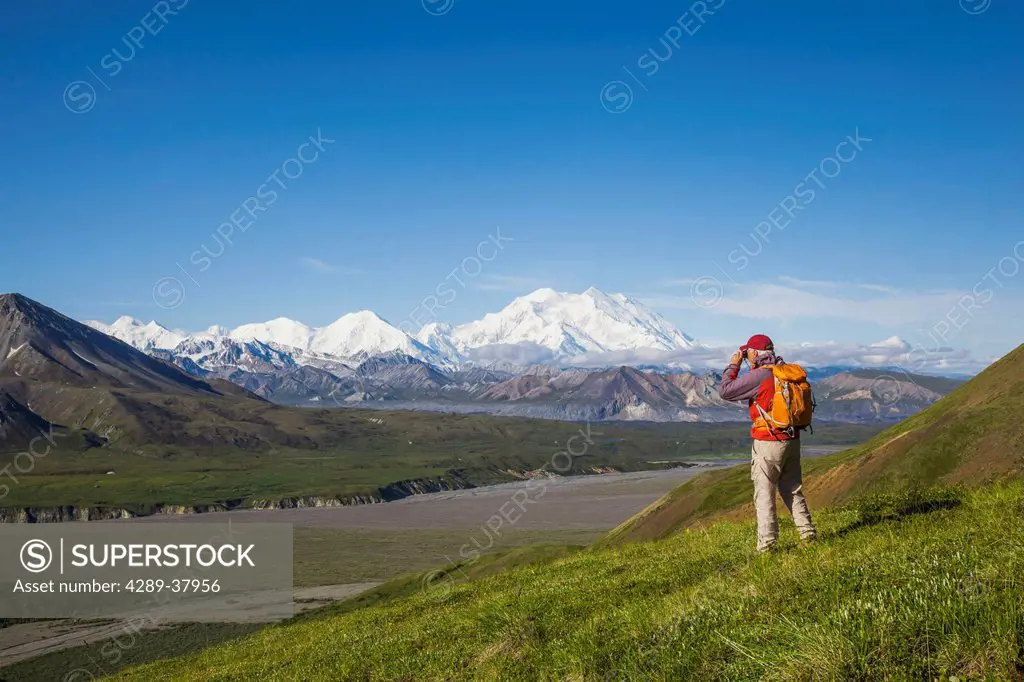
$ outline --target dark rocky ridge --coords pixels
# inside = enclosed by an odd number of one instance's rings
[[[0,294],[0,379],[14,378],[88,387],[100,385],[134,390],[187,392],[193,394],[218,395],[217,391],[205,382],[183,372],[174,366],[145,354],[126,344],[67,317],[54,310],[18,294]]]

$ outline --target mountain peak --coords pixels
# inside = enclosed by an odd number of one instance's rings
[[[12,305],[15,304],[24,304],[32,302],[30,299],[21,294],[12,292],[13,293],[8,293],[0,294],[0,304]]]
[[[545,287],[546,288],[540,288],[522,297],[522,300],[531,301],[543,301],[562,295],[553,289]]]
[[[49,327],[64,327],[68,325],[79,325],[82,324],[69,318],[59,312],[21,294],[14,293],[0,295],[0,336],[5,332],[11,334],[20,329],[29,329]]]
[[[456,363],[464,362],[465,358],[452,339],[453,326],[443,322],[428,322],[421,327],[414,337],[418,342]]]
[[[428,360],[436,363],[445,361],[439,354],[388,322],[373,311],[363,310],[344,315],[333,323],[316,331],[309,349],[316,352],[343,358],[368,357],[396,352],[410,356],[418,360]]]
[[[144,323],[136,318],[127,315],[117,318],[111,326],[122,328],[127,328],[144,326]]]
[[[145,323],[131,316],[121,316],[112,324],[108,325],[102,322],[91,320],[84,321],[85,325],[122,341],[140,350],[161,349],[168,350],[176,347],[187,338],[184,334],[167,329],[155,321]]]
[[[7,315],[11,315],[17,311],[28,317],[36,315],[44,314],[44,311],[63,317],[60,313],[45,306],[19,293],[8,293],[0,295],[0,313]]]
[[[246,324],[238,327],[227,334],[230,338],[237,341],[256,339],[266,342],[275,343],[279,345],[303,349],[308,349],[314,334],[314,330],[304,324],[285,317],[279,317],[263,323]]]
[[[427,335],[439,333],[450,333],[453,327],[450,323],[434,321],[423,324],[417,336]]]
[[[379,323],[390,324],[374,312],[369,310],[361,310],[344,315],[340,318],[335,323],[345,320],[352,323],[362,323],[375,324]]]
[[[542,288],[514,301],[500,312],[487,315],[481,320],[456,327],[451,336],[456,345],[465,350],[491,345],[511,345],[534,344],[563,356],[577,356],[593,353],[647,349],[669,351],[692,347],[693,341],[670,323],[638,302],[621,294],[609,295],[593,286],[582,293],[561,293],[549,288]]]

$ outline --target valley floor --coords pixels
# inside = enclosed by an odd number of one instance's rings
[[[603,536],[609,530],[683,482],[706,470],[707,466],[653,471],[569,477],[530,481],[414,496],[397,502],[349,507],[262,511],[221,512],[193,516],[147,517],[109,523],[281,522],[294,524],[294,572],[297,610],[321,606],[410,573],[451,568],[453,561],[463,562],[460,551],[529,552],[537,545],[582,547]],[[159,630],[125,634],[125,625],[117,622],[42,621],[0,628],[0,680],[57,680],[70,670],[84,669],[97,677],[115,672],[130,662],[136,664],[200,649],[253,630],[253,625],[211,623],[182,625],[163,619]],[[514,522],[488,530],[485,524],[501,510],[515,512]],[[431,574],[403,587],[414,592],[431,583]],[[522,511],[509,502],[514,499],[527,500]],[[130,652],[121,650],[116,641],[130,642]],[[188,621],[188,614],[179,614],[174,621]],[[440,584],[447,584],[442,573],[437,573]],[[716,468],[729,462],[707,463]]]
[[[710,469],[734,465],[735,460],[701,462],[696,466],[647,471],[541,478],[473,488],[414,495],[393,502],[350,506],[272,510],[242,510],[186,516],[151,516],[103,523],[221,523],[225,522],[290,523],[298,527],[349,529],[406,530],[466,529],[467,533],[478,530],[500,512],[508,515],[502,523],[505,530],[558,530],[571,529],[602,530],[613,527],[675,487]]]

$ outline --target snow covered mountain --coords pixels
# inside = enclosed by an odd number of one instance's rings
[[[717,397],[718,375],[701,368],[720,368],[727,351],[698,345],[693,339],[632,298],[591,288],[582,293],[561,293],[544,288],[513,301],[502,310],[458,327],[438,322],[428,323],[413,337],[369,310],[348,314],[319,329],[284,317],[230,329],[215,326],[193,335],[125,317],[112,324],[88,323],[203,380],[224,379],[275,402],[297,405],[382,407],[486,412],[557,419],[708,421],[741,418],[743,411]],[[820,415],[824,421],[882,421],[916,412],[952,389],[935,379],[926,390],[917,386],[928,379],[902,381],[898,375],[858,372],[855,367],[816,366],[810,362],[820,392]],[[860,356],[882,367],[910,347],[895,337],[860,349]],[[827,360],[843,359],[849,348],[825,345],[791,348],[800,362],[809,353]],[[695,366],[679,368],[671,364],[683,361]],[[647,366],[645,358],[662,359]]]
[[[369,310],[347,314],[319,329],[285,317],[229,329],[217,325],[196,333],[172,330],[153,321],[147,323],[125,316],[110,324],[94,321],[84,323],[145,352],[172,351],[201,366],[221,354],[237,356],[236,368],[247,371],[272,352],[287,358],[297,366],[318,368],[341,377],[350,376],[362,362],[384,355],[407,356],[447,371],[477,368],[520,375],[531,366],[602,369],[621,366],[687,372],[721,368],[732,349],[702,345],[639,302],[623,294],[607,294],[592,287],[581,293],[561,293],[545,288],[516,299],[500,311],[457,327],[437,321],[428,323],[412,336]],[[971,361],[962,351],[928,354],[926,367],[913,356],[911,345],[896,336],[873,344],[809,343],[784,347],[785,359],[810,367],[815,378],[864,367],[885,368],[912,363],[915,370],[947,374],[949,369]],[[236,341],[242,348],[213,348],[221,339]],[[176,351],[185,342],[193,344]],[[253,341],[266,347],[249,346]]]
[[[221,338],[245,344],[258,341],[269,350],[288,354],[299,366],[313,366],[328,370],[354,368],[369,358],[398,353],[443,368],[466,367],[473,360],[486,360],[488,364],[509,363],[514,366],[540,362],[554,362],[612,351],[673,351],[695,347],[693,339],[635,300],[622,294],[607,294],[592,287],[581,294],[542,289],[515,300],[499,312],[454,328],[447,323],[429,322],[413,337],[370,311],[350,312],[326,327],[314,328],[283,316],[263,323],[246,324],[230,330],[216,325],[194,335],[169,329],[154,321],[147,323],[125,316],[110,324],[89,320],[85,324],[147,352],[159,350],[179,352],[200,364],[197,353],[210,354]],[[250,347],[247,351],[257,357],[266,353]]]
[[[165,351],[157,348],[152,354],[173,361],[188,359],[198,367],[210,371],[225,368],[241,369],[252,372],[272,372],[278,370],[296,368],[297,364],[292,354],[269,344],[254,340],[238,341],[227,337],[213,338],[204,338],[196,337],[186,339],[172,349]]]
[[[462,351],[500,344],[505,345],[531,344],[548,350],[560,358],[581,356],[585,354],[642,349],[672,351],[694,347],[694,340],[679,330],[666,320],[637,301],[622,294],[608,295],[592,286],[581,294],[561,293],[545,288],[516,299],[500,312],[485,315],[483,319],[456,327],[450,333],[451,344]]]
[[[330,360],[340,360],[351,366],[357,365],[365,359],[385,354],[398,353],[438,365],[450,364],[447,357],[424,345],[371,311],[348,313],[326,327],[316,329],[287,318],[279,318],[264,323],[243,325],[229,332],[230,338],[240,341],[261,341],[281,350],[292,350],[298,364],[330,365]]]
[[[217,325],[197,334],[171,330],[154,321],[146,323],[125,316],[110,324],[90,320],[86,324],[200,378],[213,377],[229,380],[267,398],[295,403],[313,400],[389,400],[428,395],[471,396],[536,365],[547,368],[612,351],[628,354],[633,351],[664,352],[695,347],[692,339],[638,302],[621,294],[609,295],[592,288],[580,294],[541,289],[480,320],[457,327],[438,322],[428,323],[413,337],[370,311],[352,312],[319,329],[285,317],[228,329]]]
[[[125,342],[139,350],[148,351],[155,349],[172,349],[189,337],[185,334],[172,331],[153,321],[145,323],[129,316],[122,316],[110,325],[97,321],[91,320],[85,321],[84,324],[115,338]]]
[[[449,360],[438,352],[424,345],[371,311],[362,311],[345,315],[326,327],[316,330],[310,343],[304,350],[340,358],[363,359],[391,353],[400,353],[417,359],[435,364],[449,364]]]
[[[189,374],[203,379],[216,378],[227,380],[269,400],[284,404],[311,404],[337,394],[346,395],[356,390],[350,378],[354,370],[340,362],[334,362],[329,371],[311,363],[303,364],[296,361],[296,357],[306,357],[300,351],[256,340],[238,341],[226,335],[199,334],[184,341],[172,349],[150,349],[149,354],[177,366]]]
[[[236,353],[243,348],[256,358],[271,352],[288,354],[295,364],[315,366],[330,370],[353,367],[368,358],[391,353],[399,353],[443,367],[452,363],[447,356],[423,344],[368,310],[345,315],[326,327],[316,329],[299,322],[282,317],[262,323],[246,324],[231,330],[218,326],[193,334],[170,330],[154,321],[145,323],[130,317],[122,317],[112,324],[91,320],[84,324],[146,352],[168,350],[198,361],[197,355],[205,357],[216,350]],[[238,343],[226,346],[225,339]]]
[[[246,324],[228,332],[229,337],[237,341],[243,341],[256,340],[268,343],[308,350],[315,334],[315,330],[299,322],[281,317],[264,323]]]
[[[452,325],[445,323],[431,322],[424,325],[416,335],[416,340],[459,365],[464,365],[466,358],[452,340]]]

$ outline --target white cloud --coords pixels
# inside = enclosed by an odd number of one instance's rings
[[[779,346],[776,351],[788,361],[812,367],[837,366],[860,367],[899,367],[910,373],[975,373],[990,364],[991,360],[977,360],[966,351],[946,347],[934,348],[913,347],[898,337],[891,338],[871,344],[856,344],[831,342],[819,343],[804,342],[787,347]],[[676,351],[663,351],[647,349],[590,354],[572,359],[571,364],[585,367],[630,364],[668,365],[690,370],[723,369],[736,348],[732,346],[724,347],[700,346]]]
[[[898,293],[898,290],[889,286],[876,284],[813,280],[804,280],[788,276],[779,276],[777,280],[798,289],[805,289],[853,290],[857,289],[885,293]]]
[[[838,365],[860,367],[904,367],[907,371],[927,373],[976,372],[992,363],[992,358],[977,359],[970,351],[948,348],[950,340],[962,344],[977,336],[986,339],[1013,337],[1006,314],[1022,306],[1020,294],[993,285],[989,294],[978,288],[962,290],[925,290],[903,289],[883,284],[840,281],[805,280],[790,276],[779,276],[777,280],[736,285],[723,276],[675,280],[674,284],[684,289],[677,295],[661,293],[636,297],[654,310],[676,309],[736,319],[730,325],[753,319],[759,327],[768,322],[791,337],[796,329],[844,329],[843,337],[848,338],[850,329],[884,331],[892,336],[874,343],[834,342],[803,343],[779,350],[787,359],[812,366]],[[735,347],[713,344],[669,354],[645,351],[580,358],[582,364],[672,363],[695,369],[723,366]],[[991,336],[987,327],[997,322],[996,336]],[[920,344],[907,343],[901,336],[922,340]]]
[[[829,318],[876,324],[884,327],[904,329],[915,326],[920,332],[930,329],[956,307],[967,292],[950,290],[918,291],[897,289],[883,285],[799,280],[791,277],[779,277],[776,281],[747,284],[741,287],[724,284],[716,278],[701,278],[698,290],[700,296],[696,302],[689,294],[672,296],[658,295],[640,298],[643,302],[653,308],[702,309],[715,314],[758,320],[787,321],[804,318]]]
[[[360,274],[360,270],[343,266],[336,266],[317,258],[309,257],[304,257],[300,259],[300,263],[309,269],[317,272],[324,273]]]
[[[778,320],[805,317],[820,318],[824,317],[876,323],[885,326],[903,326],[909,323],[932,324],[949,310],[956,302],[960,294],[953,291],[931,292],[883,292],[858,289],[841,289],[829,294],[772,283],[749,287],[744,287],[731,294],[727,293],[714,308],[714,312],[765,320]]]

